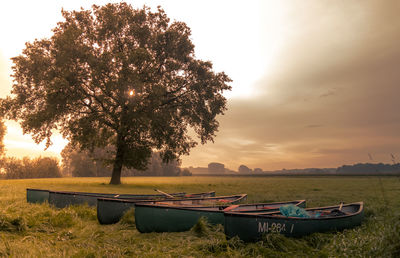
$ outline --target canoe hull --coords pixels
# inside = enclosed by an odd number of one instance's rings
[[[49,191],[49,204],[57,208],[63,208],[72,205],[79,205],[86,204],[93,207],[97,205],[97,198],[112,198],[119,199],[140,200],[152,200],[158,198],[165,198],[165,195],[161,195],[157,194],[158,195],[134,194],[117,194],[95,193],[69,192],[53,191]],[[184,196],[185,193],[175,193],[171,195],[181,197],[179,196]]]
[[[135,202],[131,201],[132,202],[127,202],[116,200],[99,198],[98,200],[97,198],[97,217],[100,224],[113,224],[119,222],[125,212],[126,212],[130,209],[135,207]]]
[[[43,203],[48,201],[49,197],[49,191],[47,190],[37,189],[33,189],[27,188],[27,202],[30,203]]]
[[[219,224],[223,223],[224,219],[223,212],[214,212],[198,210],[182,209],[169,209],[166,207],[161,207],[141,206],[140,208],[136,206],[135,215],[135,219],[136,227],[140,233],[157,232],[178,232],[187,231],[191,229],[198,221],[200,217],[205,217],[210,224]]]
[[[67,193],[55,192],[50,191],[49,194],[49,204],[57,208],[63,208],[72,205],[77,205],[86,204],[90,206],[95,206],[97,201],[97,198],[101,197],[105,197],[102,195],[92,195]]]
[[[154,201],[158,200],[122,200],[107,198],[97,198],[97,217],[100,224],[113,224],[119,222],[122,217],[129,209],[134,208],[136,203],[143,202]],[[191,198],[196,197],[211,197],[215,196],[215,192],[213,190],[212,192],[184,195]],[[162,201],[168,200],[167,198]]]
[[[224,225],[226,237],[230,238],[236,236],[246,242],[251,242],[260,240],[264,234],[273,233],[279,233],[289,237],[299,237],[311,234],[317,232],[337,231],[357,226],[361,224],[363,217],[363,208],[361,202],[361,209],[357,212],[355,214],[337,217],[319,218],[290,218],[281,216],[277,217],[267,215],[253,214],[225,213],[225,223]]]

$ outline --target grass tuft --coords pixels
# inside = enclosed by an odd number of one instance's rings
[[[210,231],[210,226],[206,218],[205,217],[201,217],[196,224],[192,227],[191,231],[198,237],[203,237],[209,235]]]
[[[0,231],[17,232],[25,232],[27,229],[27,227],[25,219],[22,217],[15,217],[15,218],[4,215],[1,215],[0,218]]]
[[[130,208],[129,210],[125,212],[120,221],[121,224],[123,225],[127,225],[132,227],[136,227],[135,222],[135,212],[134,208]]]
[[[72,211],[74,210],[68,209],[62,209],[55,213],[55,215],[51,216],[50,219],[50,223],[53,227],[64,228],[69,228],[75,225],[77,217],[75,212]]]
[[[92,221],[97,221],[97,213],[96,208],[90,207],[87,205],[74,205],[67,208],[71,210],[71,213],[75,213],[77,217],[78,217],[83,220]]]

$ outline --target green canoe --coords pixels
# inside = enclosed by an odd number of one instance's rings
[[[59,191],[49,191],[49,195],[48,200],[49,204],[54,206],[58,208],[63,208],[70,205],[74,205],[87,204],[90,206],[97,206],[97,198],[106,198],[125,199],[129,199],[150,200],[163,198],[165,200],[166,196],[162,194],[118,194],[96,193],[75,192]],[[174,193],[172,194],[168,194],[178,197],[184,196],[186,193]]]
[[[135,207],[135,204],[141,202],[147,202],[150,200],[137,199],[139,200],[125,199],[103,198],[97,198],[97,217],[100,224],[110,224],[117,223],[121,218],[125,212],[131,208]],[[179,197],[180,198],[196,198],[211,197],[215,196],[215,191],[210,192],[191,194],[187,194]],[[163,198],[165,200],[157,200],[160,201],[164,201],[167,199]],[[153,201],[158,201],[154,199]]]
[[[228,205],[216,206],[192,207],[158,204],[138,203],[135,209],[135,221],[137,229],[142,233],[155,232],[178,232],[190,230],[198,221],[201,217],[205,217],[210,224],[224,224],[224,212],[228,211],[233,211],[241,213],[248,213],[278,210],[282,205],[292,204],[301,207],[305,207],[305,200],[301,200],[299,201],[267,203],[246,204],[238,205]]]
[[[305,209],[311,218],[295,217],[286,217],[279,212],[250,214],[234,212],[225,212],[225,233],[228,238],[236,236],[247,242],[260,240],[263,234],[272,233],[279,233],[288,236],[298,237],[310,234],[316,232],[323,232],[335,230],[341,230],[354,227],[361,224],[363,217],[363,202],[360,202],[343,205]]]
[[[48,201],[49,197],[49,192],[48,190],[38,189],[27,188],[26,190],[27,192],[27,202],[30,203],[42,203]]]
[[[78,199],[89,199],[91,198],[86,196],[94,196],[106,198],[136,199],[145,199],[166,198],[165,194],[126,194],[104,193],[78,192],[64,191],[52,191],[48,190],[40,189],[27,188],[27,203],[42,203],[47,201],[54,205],[60,205],[61,208],[67,206],[62,203],[64,198],[68,202],[72,202],[66,205],[75,204],[80,204],[85,202],[86,200],[82,202]],[[177,197],[187,196],[187,194],[183,192],[179,193],[174,193],[168,194]],[[84,196],[81,198],[78,196]],[[93,203],[92,201],[89,203]]]
[[[209,201],[213,198],[208,198],[201,201],[185,202],[179,202],[173,203],[172,199],[165,202],[155,202],[151,203],[147,202],[135,204],[135,219],[136,227],[141,233],[154,232],[176,232],[189,230],[198,220],[202,216],[206,217],[210,223],[217,223],[223,219],[222,210],[226,208],[230,205],[238,203],[244,200],[248,196],[245,194],[226,197],[214,197],[213,202]]]

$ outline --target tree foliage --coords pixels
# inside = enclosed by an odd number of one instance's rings
[[[194,46],[190,39],[191,30],[185,23],[177,21],[172,22],[160,7],[154,12],[148,8],[136,9],[124,2],[102,6],[94,6],[89,10],[71,11],[62,11],[64,20],[58,23],[51,38],[38,40],[27,44],[21,55],[12,59],[14,63],[13,70],[14,83],[12,91],[13,96],[3,100],[2,108],[7,111],[8,118],[19,120],[24,133],[29,133],[37,143],[45,141],[48,147],[51,143],[50,137],[55,130],[60,130],[65,137],[85,150],[92,150],[97,147],[115,146],[113,170],[111,183],[119,185],[122,166],[141,170],[145,169],[154,149],[159,150],[164,161],[176,160],[182,155],[188,154],[190,149],[196,145],[198,141],[188,134],[188,129],[192,128],[201,143],[212,141],[219,126],[216,116],[226,111],[226,100],[222,93],[226,90],[230,90],[229,77],[223,72],[217,73],[213,71],[211,62],[195,59]]]
[[[241,174],[248,174],[252,173],[252,170],[246,166],[244,165],[240,165],[238,169],[238,172]]]
[[[73,145],[69,143],[64,148],[61,153],[63,166],[63,174],[67,176],[80,177],[94,177],[99,176],[103,177],[110,176],[112,169],[107,161],[111,158],[110,155],[110,150],[107,150],[107,148],[96,148],[92,151],[82,150],[78,147],[74,147]]]

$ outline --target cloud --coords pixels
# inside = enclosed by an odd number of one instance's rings
[[[277,56],[274,71],[266,71],[264,77],[254,85],[259,96],[249,99],[230,99],[227,114],[220,118],[221,126],[215,145],[207,145],[215,154],[215,160],[230,165],[235,169],[240,163],[255,167],[270,169],[305,167],[330,167],[344,164],[369,161],[368,153],[374,153],[377,161],[390,162],[390,153],[399,154],[400,108],[399,94],[400,82],[400,25],[396,11],[400,6],[400,2],[358,1],[335,2],[315,1],[295,1],[282,14],[289,22],[281,28],[285,42]],[[230,139],[241,139],[244,144],[239,144]]]
[[[30,135],[24,135],[20,127],[17,122],[11,121],[6,121],[7,132],[5,136],[4,143],[6,147],[6,155],[9,156],[21,157],[24,156],[54,156],[61,159],[60,153],[64,147],[67,143],[67,140],[63,139],[61,135],[57,133],[54,134],[52,138],[53,145],[52,145],[45,151],[45,143],[36,144],[32,139]]]

